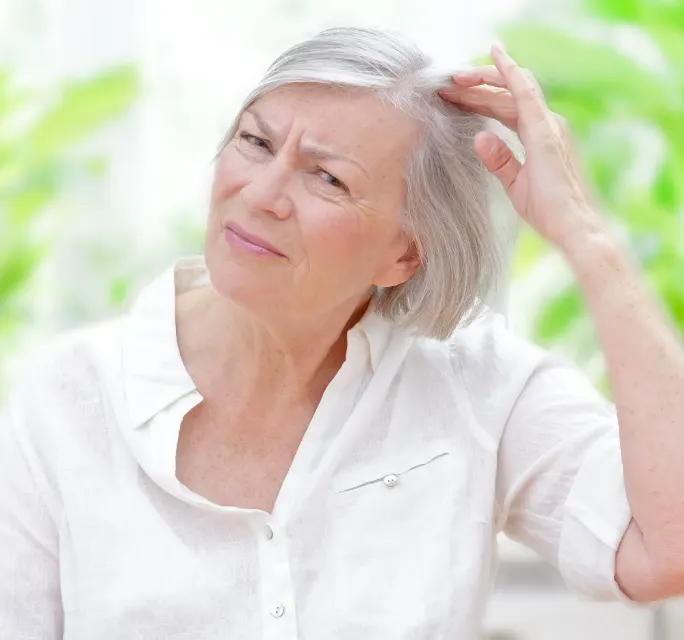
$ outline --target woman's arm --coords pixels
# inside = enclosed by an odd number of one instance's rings
[[[625,483],[633,519],[620,545],[616,560],[616,578],[622,590],[636,601],[651,601],[684,593],[684,351],[640,277],[612,239],[591,204],[571,149],[566,122],[547,108],[540,87],[530,72],[520,67],[497,45],[491,48],[495,67],[478,67],[454,76],[454,87],[443,91],[441,96],[460,107],[499,120],[517,132],[525,148],[526,161],[521,165],[504,142],[490,132],[478,134],[475,148],[489,170],[499,178],[519,215],[550,242],[560,249],[574,271],[589,306],[607,362],[618,417]]]
[[[598,225],[593,228],[580,227],[559,246],[573,269],[590,309],[606,361],[618,417],[626,490],[634,518],[619,548],[616,563],[616,578],[623,591],[633,599],[641,601],[660,599],[684,593],[684,351],[638,274],[605,231]]]

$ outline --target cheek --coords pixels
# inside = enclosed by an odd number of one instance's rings
[[[234,148],[229,146],[222,153],[217,161],[212,189],[212,200],[217,201],[221,201],[236,194],[248,181],[251,164]]]
[[[365,225],[362,216],[357,212],[344,210],[338,206],[320,208],[316,211],[311,209],[307,212],[305,221],[300,218],[299,224],[303,242],[306,248],[306,253],[311,261],[320,265],[328,265],[334,268],[343,262],[350,269],[353,265],[362,267],[371,253],[369,250],[374,244],[371,230]]]

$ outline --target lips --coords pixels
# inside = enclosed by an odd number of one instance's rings
[[[276,247],[263,238],[255,234],[249,232],[233,222],[225,224],[225,228],[227,229],[244,241],[256,247],[272,253],[278,256],[284,256],[284,254]]]

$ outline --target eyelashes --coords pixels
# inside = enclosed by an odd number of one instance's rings
[[[346,186],[337,178],[328,172],[320,168],[320,174],[323,176],[327,176],[332,179],[329,181],[322,177],[322,179],[329,184],[334,187],[342,189],[346,191]]]
[[[243,131],[240,134],[240,139],[245,141],[252,146],[263,149],[270,150],[267,142],[263,139]]]

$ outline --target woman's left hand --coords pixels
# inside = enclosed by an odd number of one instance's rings
[[[496,43],[490,50],[495,66],[483,66],[464,71],[454,76],[454,86],[440,91],[440,95],[447,101],[462,109],[495,119],[516,132],[525,148],[525,161],[521,164],[504,141],[490,131],[479,133],[475,139],[475,150],[489,171],[501,181],[513,205],[522,218],[547,240],[560,247],[581,233],[603,227],[591,203],[573,152],[567,124],[564,118],[550,110],[546,104],[539,84],[529,71],[522,68]]]

